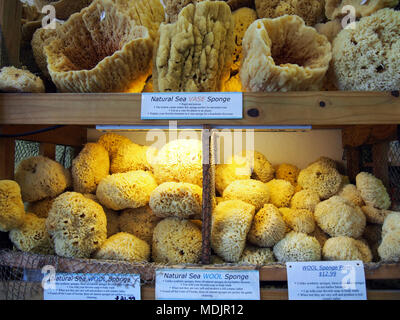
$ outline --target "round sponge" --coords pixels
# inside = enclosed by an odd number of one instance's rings
[[[27,204],[26,211],[29,212],[33,213],[37,216],[41,218],[47,218],[47,217],[55,198],[47,198],[34,202],[30,202]]]
[[[253,205],[256,211],[260,210],[270,199],[270,194],[269,189],[266,184],[257,180],[247,179],[245,180],[238,180],[234,181],[227,186],[223,192],[223,198],[226,200],[241,200],[248,203]]]
[[[152,147],[142,146],[137,144],[133,143],[128,144],[124,144],[119,147],[117,151],[115,151],[111,159],[111,163],[110,168],[111,173],[121,173],[131,171],[140,170],[151,171],[152,167],[151,163],[153,162],[157,149]]]
[[[394,212],[390,214],[385,218],[382,228],[382,237],[384,237],[388,234],[396,231],[400,231],[400,212]]]
[[[35,156],[22,160],[17,167],[15,175],[15,179],[21,188],[22,198],[24,202],[34,202],[49,197],[55,197],[62,193],[67,188],[71,185],[71,177],[70,172],[57,162],[46,157],[40,156]]]
[[[293,186],[297,186],[297,179],[300,172],[300,170],[297,166],[290,164],[288,164],[284,163],[277,166],[276,171],[276,175],[275,175],[277,179],[282,179],[290,182]]]
[[[115,260],[133,262],[137,262],[148,261],[150,256],[150,247],[148,243],[138,238],[131,234],[123,232],[120,232],[115,234],[109,238],[103,243],[99,249],[94,255],[95,259]]]
[[[238,263],[242,264],[263,265],[275,262],[275,258],[271,249],[269,248],[262,248],[249,245],[247,245],[244,250],[240,259]]]
[[[266,185],[270,192],[270,202],[279,208],[280,207],[285,207],[289,206],[291,198],[295,192],[295,187],[288,181],[280,179],[274,179],[265,184]]]
[[[260,247],[272,247],[285,236],[286,230],[286,225],[278,209],[274,205],[270,204],[266,204],[260,211],[258,211],[254,217],[252,225],[250,230],[248,234],[248,238],[249,242],[256,245]]]
[[[321,247],[317,239],[304,233],[293,232],[288,233],[285,237],[274,246],[273,251],[275,256],[279,262],[285,262],[308,261],[317,261],[321,260]]]
[[[350,201],[355,205],[361,207],[365,204],[361,196],[360,192],[355,185],[351,184],[346,184],[339,190],[338,195]]]
[[[115,133],[109,132],[103,135],[99,138],[97,143],[101,145],[106,149],[109,154],[111,159],[113,158],[119,149],[120,148],[125,145],[129,145],[133,142],[130,139],[124,136]]]
[[[0,231],[7,232],[20,226],[23,224],[25,213],[24,205],[21,196],[21,191],[19,185],[15,181],[11,180],[0,180]]]
[[[364,200],[367,206],[371,206],[380,209],[387,209],[391,206],[391,201],[386,189],[381,180],[377,178],[371,174],[366,172],[360,172],[356,177],[356,185],[361,194],[362,199]]]
[[[322,255],[324,260],[331,260],[336,261],[345,260],[360,260],[366,263],[372,261],[372,255],[371,251],[368,246],[364,242],[348,237],[342,236],[337,237],[329,238],[325,243],[322,250]]]
[[[202,188],[197,185],[188,183],[168,182],[163,183],[153,190],[150,197],[149,205],[155,215],[159,217],[165,217],[174,216],[182,218],[188,218],[194,215],[201,215],[202,209]]]
[[[381,243],[378,248],[378,253],[381,258],[382,261],[389,261],[398,262],[400,259],[400,231],[393,231],[395,232],[391,232],[384,237],[383,238]]]
[[[96,195],[102,205],[106,206],[106,207],[116,211],[131,208],[136,208],[147,205],[149,203],[151,192],[158,186],[152,174],[146,171],[139,170],[137,171],[132,171],[124,173],[118,173],[110,175],[100,181],[96,193]]]
[[[176,264],[185,263],[196,263],[200,260],[202,244],[202,232],[196,225],[188,220],[174,217],[170,217],[164,219],[158,223],[154,230],[152,244],[152,257],[155,263],[161,263]]]
[[[274,177],[275,170],[271,164],[263,154],[259,152],[246,150],[241,155],[246,158],[252,169],[252,173],[251,178],[258,180],[265,183],[273,179]]]
[[[314,216],[312,212],[305,209],[281,208],[278,209],[282,215],[284,220],[288,227],[294,231],[309,234],[313,232],[315,228]]]
[[[302,190],[294,194],[291,200],[291,207],[297,209],[306,209],[314,213],[315,207],[320,201],[318,193],[315,191],[309,190],[305,189],[307,190]]]

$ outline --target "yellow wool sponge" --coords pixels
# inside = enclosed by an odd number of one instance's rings
[[[218,204],[215,208],[212,217],[211,240],[211,246],[215,253],[226,261],[229,262],[238,262],[242,254],[246,244],[246,238],[251,226],[255,210],[254,206],[239,200],[228,200]]]
[[[348,6],[353,6],[355,14],[357,18],[368,16],[377,11],[386,7],[395,7],[399,2],[399,0],[369,0],[365,3],[362,3],[362,1],[354,0],[325,0],[325,13],[327,18],[331,20],[342,17],[348,14],[350,12],[347,10],[343,10],[343,7]]]
[[[270,203],[274,204],[277,208],[289,206],[292,197],[295,192],[295,187],[288,181],[280,179],[274,179],[265,184],[268,188],[270,193]]]
[[[251,179],[247,179],[245,180],[236,180],[231,183],[224,189],[223,194],[223,198],[226,200],[241,200],[254,206],[256,211],[260,210],[270,199],[270,194],[269,189],[266,184],[260,181]]]
[[[377,178],[371,174],[366,172],[360,172],[356,177],[356,185],[361,194],[361,196],[367,206],[371,206],[380,209],[387,209],[391,206],[391,202],[390,197],[386,189],[381,180]]]
[[[7,232],[22,225],[24,220],[25,212],[24,205],[21,196],[21,191],[19,185],[15,181],[11,180],[0,180],[0,231]]]
[[[249,242],[260,247],[272,247],[285,236],[286,230],[286,225],[278,209],[274,205],[270,204],[266,204],[260,211],[258,211],[254,217],[250,230],[248,234],[248,238]]]
[[[132,142],[129,144],[125,144],[121,145],[111,158],[111,162],[110,169],[111,173],[120,173],[139,170],[152,171],[152,167],[151,163],[153,163],[155,156],[157,152],[156,148],[139,145]]]
[[[151,72],[151,64],[153,45],[153,41],[147,28],[137,24],[126,14],[119,10],[117,5],[111,0],[94,0],[91,5],[79,12],[74,14],[57,29],[57,35],[44,49],[47,59],[47,67],[53,82],[61,92],[141,92],[148,76]]]
[[[158,223],[154,230],[152,242],[152,257],[155,263],[161,263],[176,264],[185,263],[196,263],[200,260],[202,244],[202,232],[196,225],[188,220],[174,217],[170,217],[164,219]]]
[[[271,164],[263,154],[259,152],[246,150],[247,151],[243,151],[242,156],[246,158],[251,167],[252,173],[251,178],[254,179],[259,180],[265,183],[273,179],[274,177],[275,170]]]
[[[382,237],[384,237],[388,234],[396,231],[400,231],[400,212],[393,212],[386,217],[382,226]]]
[[[183,8],[179,14],[177,21],[171,24],[160,24],[159,35],[155,45],[153,61],[153,86],[155,92],[208,92],[221,91],[225,83],[229,78],[235,44],[234,39],[234,22],[230,8],[224,1],[203,1],[196,4],[190,4]]]
[[[297,166],[290,164],[288,164],[284,163],[277,166],[276,171],[275,177],[278,179],[282,179],[290,182],[293,186],[297,186],[297,179],[300,172],[300,170]]]
[[[225,188],[232,182],[237,180],[241,180],[250,179],[252,171],[250,163],[246,158],[236,155],[229,159],[226,163],[215,165],[215,187],[221,196]]]
[[[305,209],[279,208],[279,210],[282,215],[283,219],[289,228],[294,231],[309,234],[313,232],[315,228],[315,222],[314,217],[312,212]]]
[[[197,185],[188,183],[166,182],[154,189],[150,196],[149,205],[155,215],[162,218],[172,216],[183,218],[188,218],[194,215],[201,215],[202,211],[202,188]]]
[[[259,19],[253,22],[247,30],[243,39],[243,59],[240,74],[243,89],[250,92],[293,91],[311,91],[320,90],[332,56],[330,43],[325,36],[318,33],[314,28],[306,26],[301,18],[295,15],[287,15],[274,19]]]
[[[366,217],[367,221],[367,222],[381,225],[383,224],[385,219],[389,214],[393,213],[393,211],[381,209],[378,209],[371,206],[362,206],[361,208]]]
[[[362,18],[356,25],[355,29],[350,28],[344,29],[339,33],[333,42],[332,59],[334,74],[337,81],[338,90],[361,91],[383,91],[398,90],[400,86],[400,67],[397,61],[399,57],[400,47],[400,12],[389,9],[382,9],[367,17]]]
[[[39,77],[34,75],[28,70],[24,70],[13,67],[3,67],[0,71],[0,92],[7,92],[5,93],[17,92],[24,93],[22,92],[31,93],[45,93],[45,87],[43,81]]]
[[[122,232],[130,233],[139,238],[145,241],[150,244],[152,243],[153,233],[154,229],[158,223],[162,219],[155,215],[152,211],[149,206],[144,206],[139,208],[131,209],[127,209],[123,210],[119,217],[119,227]]]
[[[321,260],[321,247],[317,239],[304,233],[293,232],[288,233],[285,237],[274,246],[273,251],[275,256],[279,262],[285,262],[308,261],[317,261]]]
[[[275,258],[271,249],[269,248],[262,248],[249,245],[247,245],[243,251],[242,255],[237,263],[241,264],[262,265],[275,262]]]
[[[110,175],[100,181],[96,193],[96,195],[102,205],[113,210],[121,210],[129,208],[137,208],[148,204],[152,191],[158,186],[152,174],[145,171],[139,170],[137,171],[132,171],[124,173],[118,173]]]
[[[319,194],[315,191],[309,190],[305,189],[307,190],[302,190],[295,193],[292,198],[290,204],[291,207],[295,209],[306,209],[314,213],[315,207],[320,201]]]
[[[99,249],[94,255],[95,259],[115,260],[133,262],[139,262],[148,261],[150,257],[150,245],[146,242],[129,233],[120,232],[110,237],[103,243]]]
[[[168,143],[161,148],[154,160],[153,167],[153,171],[156,179],[159,184],[172,181],[179,182],[185,182],[195,184],[202,186],[202,144],[200,140],[192,139],[177,139]]]
[[[10,231],[9,236],[11,241],[15,247],[22,251],[49,255],[54,254],[54,245],[52,240],[46,228],[46,219],[37,217],[37,216],[31,213],[27,213],[24,217],[23,224],[19,227]]]
[[[71,170],[72,174],[74,191],[82,193],[95,193],[99,182],[109,174],[110,161],[109,160],[109,154],[103,146],[97,143],[87,143],[78,155],[72,162],[72,166]]]
[[[257,19],[256,11],[247,7],[243,7],[231,12],[234,20],[234,25],[235,47],[233,55],[233,63],[231,69],[232,71],[236,71],[240,69],[240,66],[242,58],[242,40],[247,29],[250,25],[252,23]]]
[[[284,1],[276,0],[255,0],[255,4],[257,12],[258,18],[274,18],[279,17],[285,15],[296,15],[301,17],[305,21],[307,25],[313,26],[324,18],[324,1],[318,0],[282,0]]]
[[[364,214],[360,208],[352,203],[338,196],[334,196],[329,199],[321,202],[316,206],[314,214],[315,219],[321,229],[332,237],[342,236],[346,236],[354,238],[359,238],[363,233],[366,223],[366,219]]]
[[[40,218],[47,218],[47,217],[55,198],[45,198],[45,199],[34,202],[29,202],[26,208],[26,211],[29,212],[33,213]]]
[[[355,185],[351,184],[347,184],[343,186],[342,186],[338,193],[338,195],[344,198],[353,203],[357,206],[361,207],[365,204],[361,196],[360,192]]]
[[[94,201],[87,198],[80,193],[72,192],[65,192],[56,198],[52,206],[46,221],[47,230],[54,240],[56,254],[63,257],[88,258],[99,248],[106,239],[107,235],[107,226],[106,216],[101,206]]]
[[[386,261],[397,262],[400,260],[400,231],[396,231],[388,233],[385,237],[383,237],[382,241],[378,248],[378,253],[382,261]]]
[[[15,179],[21,188],[22,198],[24,202],[34,202],[49,197],[56,197],[71,185],[71,175],[69,171],[57,162],[46,157],[40,156],[35,156],[22,160],[17,167],[15,174]]]
[[[132,142],[130,139],[124,136],[115,133],[109,132],[103,135],[98,139],[97,143],[103,146],[107,151],[108,152],[111,159],[115,156],[117,152],[122,146],[126,145],[130,145]]]
[[[321,200],[327,199],[334,195],[338,192],[342,182],[342,178],[339,172],[334,168],[325,165],[319,162],[317,162],[310,165],[306,168],[300,171],[298,178],[298,184],[304,189],[313,191],[317,192]]]
[[[316,160],[310,163],[309,166],[313,164],[318,163],[322,166],[328,167],[336,169],[338,169],[338,163],[333,159],[325,156],[321,156]]]
[[[331,260],[336,261],[345,260],[360,260],[367,263],[372,261],[372,254],[370,248],[364,242],[348,237],[342,236],[329,238],[325,243],[322,250],[322,254],[323,260]]]

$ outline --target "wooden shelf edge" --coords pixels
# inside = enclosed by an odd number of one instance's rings
[[[58,272],[72,272],[77,273],[81,272],[106,273],[136,273],[140,274],[142,280],[152,282],[155,278],[155,272],[157,268],[169,268],[206,269],[211,270],[216,269],[235,270],[239,269],[244,270],[253,270],[258,269],[260,273],[260,281],[287,281],[286,268],[284,264],[278,263],[262,266],[228,264],[224,265],[163,265],[151,263],[132,263],[117,261],[112,261],[89,259],[74,259],[55,256],[46,256],[7,250],[0,250],[0,265],[19,268],[34,269],[39,269],[46,265],[51,265],[56,266]],[[400,263],[367,263],[364,265],[365,269],[365,275],[367,280],[387,279],[400,279]]]
[[[395,124],[400,123],[400,98],[389,92],[351,92],[336,91],[332,92],[301,92],[279,93],[243,93],[244,118],[240,120],[181,120],[178,124],[187,125],[194,125],[203,124],[232,126],[237,125],[255,126],[260,125],[330,125],[373,124]],[[87,125],[103,124],[114,125],[163,125],[168,124],[167,120],[141,120],[140,116],[141,94],[126,94],[120,93],[106,94],[67,94],[63,93],[33,94],[0,94],[0,124],[64,124]],[[258,117],[251,117],[246,112],[251,109],[258,109]]]

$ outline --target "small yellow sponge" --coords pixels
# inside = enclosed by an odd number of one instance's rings
[[[21,191],[19,185],[15,181],[9,180],[0,180],[0,231],[7,232],[22,225],[24,220],[25,212],[24,205],[21,196]]]

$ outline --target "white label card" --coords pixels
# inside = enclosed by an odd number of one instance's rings
[[[44,289],[44,300],[141,300],[140,289],[140,274],[98,274],[76,273],[57,273],[53,284]]]
[[[362,261],[317,261],[313,262],[286,262],[288,283],[289,300],[367,300],[366,287],[364,267]]]
[[[207,119],[243,119],[243,100],[241,92],[237,92],[193,93],[184,92],[168,93],[142,93],[141,116],[141,120],[155,120],[159,119],[164,120],[196,119],[200,120]]]
[[[255,300],[260,300],[259,270],[218,270],[196,269],[158,269],[156,272],[156,299],[159,300]]]

